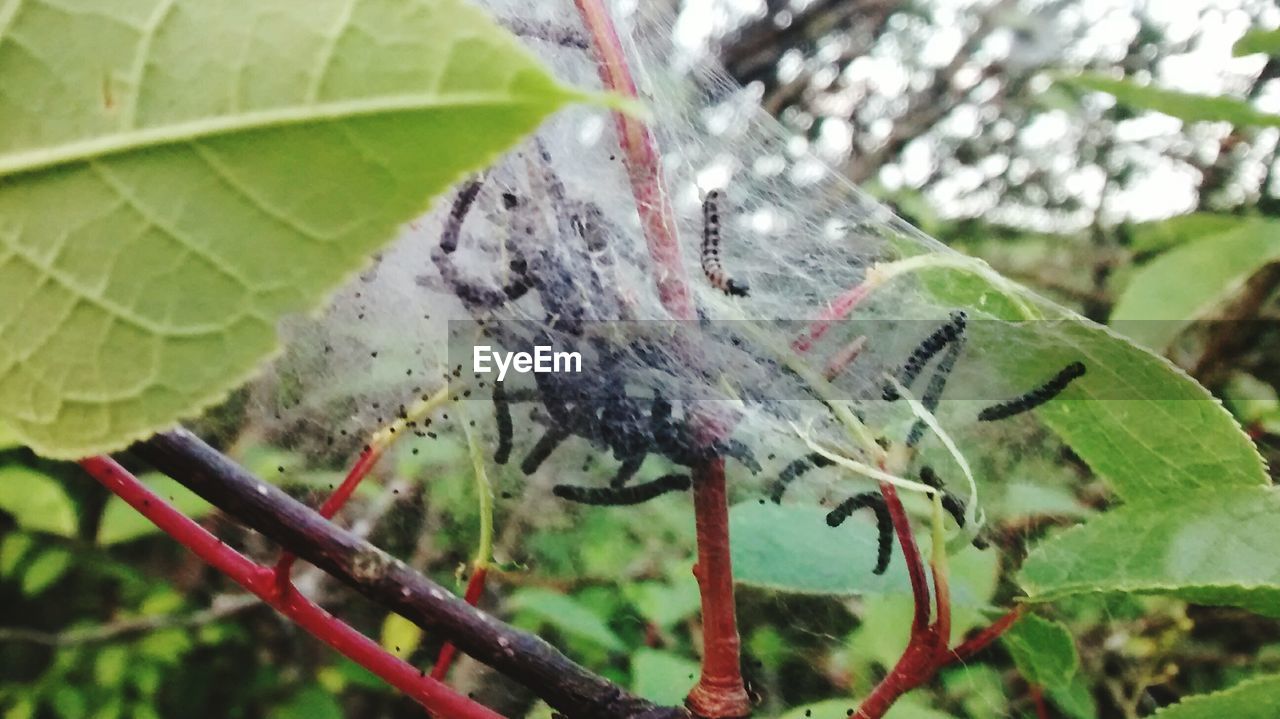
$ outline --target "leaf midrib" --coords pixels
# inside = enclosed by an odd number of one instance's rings
[[[77,164],[136,151],[274,128],[334,123],[352,119],[427,110],[514,106],[546,106],[554,98],[514,95],[507,93],[459,93],[446,95],[432,94],[401,95],[297,106],[203,118],[192,121],[115,133],[55,146],[0,155],[0,178],[52,169],[62,165]],[[566,99],[576,94],[566,88],[558,88]]]

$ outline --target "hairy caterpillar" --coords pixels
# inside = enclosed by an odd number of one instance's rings
[[[830,466],[834,463],[824,456],[815,452],[796,459],[783,468],[773,485],[771,493],[771,499],[775,504],[779,504],[789,484],[813,468],[821,468]]]
[[[878,492],[865,492],[849,498],[828,513],[826,520],[829,527],[838,527],[856,511],[865,508],[870,509],[875,513],[878,536],[878,545],[877,562],[873,570],[873,574],[883,574],[887,569],[891,555],[893,540],[893,524],[887,505],[883,497]]]
[[[493,401],[495,409],[495,419],[498,436],[498,445],[495,451],[494,460],[497,464],[507,464],[512,450],[513,434],[513,424],[508,400],[505,391],[503,382],[495,380],[493,391]]]
[[[723,268],[721,259],[720,204],[722,193],[718,190],[710,190],[703,201],[703,242],[701,250],[701,263],[704,274],[712,286],[731,296],[748,296],[749,288],[746,283],[737,281],[728,275]]]
[[[963,500],[946,491],[942,480],[931,467],[926,465],[922,467],[919,473],[920,480],[924,483],[941,491],[941,503],[943,508],[954,520],[959,528],[964,528],[967,522],[966,513],[966,506]],[[976,549],[986,549],[989,545],[986,539],[980,536],[974,536],[972,543]]]
[[[922,405],[930,412],[934,412],[940,401],[950,375],[963,349],[966,339],[962,333],[957,335],[940,361],[921,400]],[[917,419],[913,424],[908,434],[906,444],[909,448],[916,446],[923,437],[926,424],[921,420]]]
[[[978,416],[978,420],[986,422],[1008,418],[1031,410],[1048,402],[1063,392],[1072,381],[1086,373],[1086,367],[1082,362],[1076,361],[1068,365],[1042,385],[1018,397],[983,409]]]
[[[919,475],[921,482],[940,490],[942,507],[954,520],[959,527],[963,528],[966,524],[965,512],[966,508],[964,502],[946,490],[941,479],[930,466],[925,466],[920,469]]]
[[[588,487],[562,484],[553,486],[553,494],[559,498],[583,504],[599,506],[625,506],[643,503],[669,492],[689,490],[692,481],[688,475],[669,474],[648,482],[622,487]]]
[[[958,310],[952,313],[949,321],[938,328],[921,342],[908,358],[898,372],[898,380],[905,387],[909,387],[932,358],[945,347],[960,338],[966,330],[967,316],[965,312]],[[900,398],[897,389],[887,383],[883,391],[883,398],[889,402]]]

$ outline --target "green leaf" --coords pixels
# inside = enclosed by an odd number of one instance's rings
[[[1254,219],[1240,222],[1231,230],[1184,244],[1158,257],[1136,271],[1114,307],[1109,323],[1123,334],[1155,350],[1162,350],[1195,320],[1208,317],[1241,289],[1250,277],[1267,265],[1280,259],[1280,222]]]
[[[284,703],[275,707],[269,714],[276,719],[343,719],[345,714],[341,706],[333,695],[317,687],[310,687],[301,690]]]
[[[1280,675],[1269,675],[1248,680],[1226,690],[1210,694],[1190,697],[1177,704],[1159,710],[1152,716],[1160,719],[1222,719],[1226,717],[1233,719],[1273,719],[1280,714]]]
[[[71,568],[72,556],[70,552],[60,547],[46,550],[37,556],[26,569],[22,576],[21,587],[23,594],[29,597],[36,596],[51,586]]]
[[[7,450],[22,446],[22,442],[16,432],[3,423],[0,423],[0,451]]]
[[[623,651],[623,643],[599,615],[571,597],[544,589],[532,588],[518,591],[510,599],[511,608],[528,612],[538,617],[542,622],[555,628],[566,635],[585,639],[611,651]]]
[[[690,573],[677,577],[672,583],[646,582],[625,585],[624,590],[629,599],[635,606],[641,617],[659,627],[668,628],[693,615],[699,610],[701,600],[696,581]]]
[[[846,595],[890,594],[909,595],[911,590],[900,553],[896,547],[888,569],[884,575],[873,574],[877,549],[877,535],[874,523],[856,516],[834,529],[825,522],[826,509],[810,505],[745,502],[730,508],[731,553],[736,582],[782,591],[809,594]],[[995,586],[998,559],[994,553],[967,549],[950,558],[952,600],[957,606],[986,607]]]
[[[36,543],[31,535],[19,532],[10,532],[0,542],[0,578],[7,578],[13,573],[23,559]]]
[[[161,533],[159,529],[148,519],[119,497],[113,495],[107,500],[99,525],[97,540],[101,546],[110,546]],[[214,507],[179,483],[165,476],[153,472],[139,477],[145,485],[188,517],[197,520],[209,514]]]
[[[796,707],[784,714],[781,719],[848,719],[851,711],[856,709],[858,702],[852,699],[833,699]],[[884,716],[885,719],[953,719],[952,715],[923,707],[909,697],[898,700]]]
[[[1098,713],[1096,702],[1093,696],[1092,689],[1086,676],[1078,672],[1066,687],[1050,687],[1047,691],[1050,701],[1070,719],[1097,719]]]
[[[1273,549],[1280,544],[1280,490],[1265,487],[1245,488],[1211,488],[1178,498],[1176,502],[1158,500],[1122,506],[1082,525],[1054,535],[1034,548],[1021,568],[1019,582],[1033,601],[1042,602],[1080,593],[1130,593],[1169,595],[1200,604],[1238,606],[1273,617],[1280,617],[1280,555]]]
[[[999,277],[977,261],[966,268],[937,266],[921,272],[924,284],[944,306],[971,309],[972,317],[995,316],[1007,322],[969,321],[971,339],[961,364],[980,365],[985,373],[1011,388],[1036,387],[1071,361],[1083,361],[1089,370],[1059,397],[1034,412],[1126,501],[1210,487],[1255,487],[1269,482],[1260,454],[1234,419],[1211,394],[1167,360],[1137,346],[1112,331],[1045,303],[1027,290]]]
[[[1058,77],[1058,82],[1083,90],[1103,92],[1114,96],[1119,103],[1136,109],[1156,111],[1189,122],[1226,122],[1239,126],[1258,126],[1273,127],[1280,126],[1280,116],[1259,111],[1243,100],[1225,96],[1203,96],[1143,85],[1127,79],[1116,79],[1098,74],[1087,73],[1078,75]]]
[[[66,459],[116,449],[216,403],[277,350],[276,323],[280,316],[315,306],[454,181],[487,163],[558,108],[587,96],[559,85],[516,39],[465,0],[324,0],[302,3],[279,0],[114,0],[85,7],[8,3],[0,30],[0,275],[0,379],[0,419],[42,454]]]
[[[1072,635],[1064,625],[1032,614],[1026,614],[1002,636],[1001,640],[1009,651],[1024,678],[1045,688],[1063,689],[1069,687],[1080,666],[1079,658]]]
[[[1128,228],[1129,246],[1137,253],[1148,253],[1162,251],[1187,242],[1222,233],[1238,227],[1251,219],[1233,215],[1197,212],[1173,217],[1167,219],[1133,225]]]
[[[700,670],[698,663],[672,653],[645,648],[641,648],[632,655],[631,662],[632,681],[631,688],[635,694],[661,705],[682,705],[688,692],[696,683]]]
[[[1280,55],[1280,29],[1273,30],[1251,29],[1244,34],[1233,46],[1233,56],[1238,57],[1258,53],[1263,53],[1274,56]]]
[[[406,659],[415,651],[420,644],[423,636],[423,630],[415,624],[397,614],[391,613],[384,620],[381,631],[381,646],[386,650],[401,659]]]
[[[56,480],[40,472],[18,465],[11,464],[0,467],[0,510],[12,514],[19,526],[32,531],[40,531],[67,537],[76,535],[77,521],[74,504]]]

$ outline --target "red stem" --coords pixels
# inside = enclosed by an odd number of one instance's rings
[[[469,580],[464,597],[465,601],[472,606],[477,606],[485,588],[485,582],[488,570],[487,566],[476,566]],[[444,680],[449,670],[456,653],[456,647],[452,642],[447,642],[441,647],[431,673],[432,678],[438,680]]]
[[[915,609],[912,626],[912,635],[927,628],[930,615],[930,596],[924,567],[919,550],[916,544],[905,509],[893,485],[887,482],[880,482],[880,490],[888,507],[897,538],[903,553],[914,601]]]
[[[812,322],[806,332],[793,341],[792,349],[799,353],[807,352],[813,344],[822,338],[834,322],[844,318],[864,300],[874,287],[864,280],[864,282],[846,291],[837,297],[818,318]]]
[[[1050,719],[1050,714],[1044,698],[1043,689],[1039,685],[1033,684],[1029,688],[1030,695],[1033,701],[1038,719]]]
[[[952,650],[947,663],[964,662],[991,644],[1010,628],[1022,615],[1026,609],[1026,605],[1018,605],[985,628],[964,641]]]
[[[920,552],[912,534],[908,518],[894,486],[881,482],[881,491],[888,506],[898,540],[905,559],[915,604],[915,613],[908,645],[897,663],[861,704],[854,715],[854,719],[881,719],[901,696],[931,680],[940,669],[954,662],[966,659],[992,643],[1017,620],[1023,610],[1021,606],[1012,610],[988,627],[953,649],[949,648],[951,625],[951,600],[947,578],[931,563],[934,585],[933,601],[936,605],[936,620],[929,624],[931,599]]]
[[[737,627],[729,539],[726,484],[722,457],[693,468],[698,554],[696,570],[702,600],[704,653],[701,678],[687,698],[687,706],[698,716],[714,719],[749,716],[751,707],[740,670],[740,639]],[[656,141],[646,124],[629,115],[615,111],[614,120],[648,250],[655,267],[655,281],[661,303],[675,320],[696,320],[696,313],[682,260],[673,210],[666,192]],[[627,97],[638,98],[638,92],[619,37],[603,0],[574,0],[596,50],[600,78],[604,87]],[[722,429],[710,418],[703,434],[716,435]]]
[[[352,468],[337,489],[331,494],[317,512],[326,519],[331,519],[345,504],[365,477],[370,473],[382,454],[383,448],[371,445],[365,448]],[[285,549],[274,569],[275,579],[279,588],[283,591],[285,587],[290,586],[290,575],[296,556]]]
[[[655,280],[661,302],[674,319],[696,320],[696,314],[680,252],[680,245],[671,205],[665,189],[660,157],[654,137],[645,123],[630,115],[615,111],[613,115],[623,156],[650,256],[656,268]],[[603,0],[574,0],[593,42],[601,81],[605,88],[629,98],[638,98],[638,92],[619,37]]]
[[[727,498],[723,458],[718,458],[695,468],[694,483],[698,560],[694,570],[701,592],[704,642],[701,678],[687,697],[687,706],[699,717],[745,717],[751,713],[751,703],[741,675],[740,660],[740,639],[737,628],[733,580],[729,540]]]
[[[503,719],[500,715],[432,678],[424,676],[419,670],[385,651],[380,646],[312,602],[289,585],[281,590],[273,570],[249,560],[154,494],[134,476],[109,457],[99,456],[82,460],[80,464],[89,474],[201,559],[229,577],[315,637],[411,697],[434,715],[446,719]]]

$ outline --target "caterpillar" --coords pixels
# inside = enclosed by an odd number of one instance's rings
[[[1072,381],[1086,373],[1086,367],[1082,362],[1076,361],[1068,365],[1045,383],[1016,398],[985,408],[978,414],[978,420],[985,422],[1000,420],[1027,412],[1048,402],[1063,392]]]
[[[551,427],[544,433],[530,450],[522,462],[521,467],[522,472],[527,475],[534,473],[561,442],[569,436],[569,431],[558,427]]]
[[[846,499],[826,516],[827,524],[832,527],[838,527],[856,511],[865,508],[871,509],[875,513],[878,535],[878,546],[877,561],[872,573],[879,575],[887,570],[891,555],[893,539],[893,528],[892,519],[884,499],[878,492],[865,492]]]
[[[918,345],[900,369],[898,373],[898,380],[905,387],[909,387],[932,358],[945,347],[955,341],[964,334],[967,322],[967,313],[958,310],[952,313],[948,322],[935,330]],[[898,391],[892,384],[886,384],[883,391],[883,398],[887,401],[893,401],[900,398]]]
[[[703,242],[701,250],[701,263],[704,274],[712,286],[731,296],[748,296],[749,288],[747,284],[734,279],[727,274],[723,268],[720,253],[721,238],[720,227],[720,201],[723,194],[718,190],[710,190],[703,201]]]
[[[940,490],[942,507],[954,520],[959,527],[964,528],[967,520],[965,515],[966,507],[964,502],[951,493],[946,491],[942,480],[930,466],[925,466],[920,469],[919,475],[921,482],[925,484]]]
[[[775,504],[779,504],[789,484],[813,468],[822,468],[834,464],[831,460],[818,453],[811,453],[793,461],[783,468],[773,485],[771,493],[771,499]]]
[[[670,474],[648,482],[622,487],[589,487],[561,484],[553,486],[553,494],[559,498],[578,503],[597,506],[626,506],[639,504],[670,492],[689,490],[692,481],[688,475]]]
[[[493,401],[495,409],[495,419],[498,436],[498,445],[495,451],[494,459],[495,463],[502,465],[508,462],[512,450],[513,434],[513,424],[509,404],[504,387],[504,382],[495,381],[493,391]]]
[[[471,180],[461,188],[450,210],[443,232],[440,244],[440,248],[447,254],[452,254],[457,248],[461,227],[483,184],[477,180]]]
[[[947,382],[962,351],[966,340],[964,335],[960,333],[950,345],[934,372],[921,400],[922,405],[930,412],[935,411],[945,390]],[[913,423],[906,440],[907,447],[915,447],[923,437],[926,426],[923,420],[918,419]]]
[[[946,491],[942,480],[931,467],[926,465],[922,467],[919,473],[920,480],[924,483],[941,491],[941,501],[943,509],[951,516],[959,527],[963,529],[966,525],[966,506],[963,500]],[[988,548],[989,544],[986,539],[980,536],[973,536],[972,545],[979,550]]]

